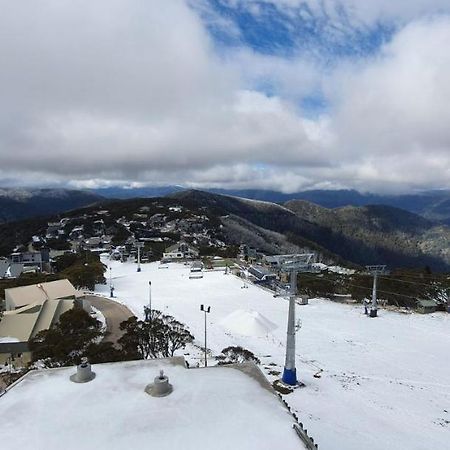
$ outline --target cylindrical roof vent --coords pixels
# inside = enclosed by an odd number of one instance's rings
[[[154,382],[146,386],[145,391],[148,394],[155,397],[163,397],[168,395],[173,391],[173,386],[169,382],[168,377],[164,375],[164,371],[160,369],[160,375],[154,378]]]
[[[74,374],[70,376],[70,380],[77,383],[83,383],[88,382],[94,379],[96,375],[91,369],[91,366],[86,357],[82,358],[81,362],[77,367],[77,372]]]

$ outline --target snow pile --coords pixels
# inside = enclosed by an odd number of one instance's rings
[[[240,309],[233,312],[220,321],[221,326],[232,333],[239,334],[245,336],[265,336],[273,330],[277,328],[277,326],[257,311]]]

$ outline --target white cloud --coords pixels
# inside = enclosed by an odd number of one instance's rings
[[[375,175],[360,173],[372,183],[383,185],[383,180],[390,184],[423,187],[430,186],[448,186],[448,175],[450,167],[450,132],[447,119],[450,114],[450,87],[448,83],[450,76],[450,55],[447,50],[450,45],[450,18],[443,18],[414,23],[407,26],[387,45],[383,48],[380,55],[360,66],[353,65],[344,68],[332,82],[330,92],[338,87],[338,95],[334,100],[337,106],[333,121],[334,132],[339,140],[335,143],[342,149],[344,159],[352,154],[353,161],[364,161],[363,167],[375,169]]]
[[[0,74],[0,178],[10,183],[60,183],[75,186],[92,186],[130,183],[151,184],[174,183],[198,186],[260,187],[292,191],[307,187],[349,187],[399,190],[411,187],[449,187],[450,138],[446,120],[449,116],[450,94],[446,80],[450,79],[450,21],[446,18],[435,18],[412,23],[404,28],[372,59],[339,65],[335,72],[329,73],[304,58],[263,56],[247,49],[218,55],[198,13],[181,0],[142,2],[135,0],[124,0],[13,2],[0,1],[0,56],[2,63]],[[331,105],[329,115],[312,119],[303,116],[297,102],[302,97],[318,90],[325,90]],[[264,82],[276,84],[275,95],[268,95]]]

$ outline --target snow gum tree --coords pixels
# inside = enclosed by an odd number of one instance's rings
[[[143,359],[165,357],[173,357],[176,350],[184,348],[189,343],[193,341],[194,337],[185,325],[178,321],[172,316],[163,314],[157,310],[148,310],[146,307],[145,312],[146,320],[139,320],[134,316],[121,323],[120,327],[124,332],[123,336],[118,341],[123,351],[128,357]]]

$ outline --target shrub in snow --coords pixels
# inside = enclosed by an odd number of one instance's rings
[[[256,364],[260,364],[260,360],[254,354],[254,353],[240,346],[230,346],[223,349],[220,355],[216,356],[216,360],[218,361],[218,365],[234,364],[237,363],[252,362]]]

